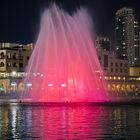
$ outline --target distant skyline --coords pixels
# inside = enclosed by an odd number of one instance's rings
[[[82,6],[86,7],[90,12],[93,19],[93,21],[95,29],[95,35],[100,35],[107,36],[113,39],[114,34],[115,14],[117,10],[123,7],[128,7],[133,8],[136,12],[136,13],[140,18],[140,11],[139,4],[140,6],[140,1],[136,0],[116,0],[118,1],[110,0],[14,0],[8,1],[10,0],[4,0],[4,1],[0,3],[0,42],[15,42],[26,43],[35,42],[36,39],[38,34],[39,30],[40,17],[43,10],[43,9],[49,5],[50,1],[54,1],[56,2],[69,12],[75,10],[77,7]]]

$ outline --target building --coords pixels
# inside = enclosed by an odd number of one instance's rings
[[[105,71],[105,74],[108,70],[108,67],[109,63],[108,65],[109,61],[108,58],[110,50],[110,42],[109,38],[105,37],[97,37],[96,42],[96,46],[98,57],[99,60],[103,70]]]
[[[110,51],[110,47],[111,43],[110,45],[110,39],[107,37],[100,37],[98,36],[96,41],[97,47],[98,48],[100,48],[106,51]]]
[[[139,48],[140,46],[140,26],[139,27],[139,32],[138,30],[139,36]],[[139,60],[139,64],[140,64],[140,58]],[[140,22],[139,24],[140,25]],[[140,50],[139,49],[139,51],[140,51]],[[139,55],[139,57],[140,57],[140,56]],[[139,66],[140,66],[140,65],[139,65]]]
[[[25,75],[25,70],[26,68],[30,57],[33,49],[33,44],[21,45],[22,44],[8,43],[0,43],[0,93],[9,93],[13,91],[13,92],[18,90],[19,91],[24,88],[23,87],[22,83],[20,83],[22,79]]]
[[[110,42],[109,38],[105,37],[97,37],[96,43],[98,56],[99,58],[100,63],[102,67],[102,69],[103,69],[106,76],[128,76],[129,72],[128,67],[128,60],[122,59],[117,58],[115,53],[113,52],[112,54],[110,51]]]
[[[109,58],[109,64],[108,68],[107,75],[112,76],[128,76],[129,74],[128,60],[122,60],[117,58],[114,54],[110,54],[108,60]]]
[[[116,56],[116,52],[110,52],[109,39],[105,37],[98,37],[96,41],[97,52],[101,66],[104,71],[105,77],[104,77],[107,83],[107,90],[111,98],[112,96],[119,97],[136,97],[140,96],[139,92],[140,94],[140,68],[133,67],[129,67],[129,64],[127,59],[121,59]],[[109,45],[106,45],[107,44]]]
[[[24,71],[26,67],[32,51],[33,47],[32,47],[33,45],[32,44],[24,45],[17,44],[11,43],[0,43],[0,72],[7,73],[9,73],[13,71],[19,72],[23,72]]]
[[[139,42],[138,23],[138,19],[133,9],[124,7],[116,12],[115,25],[115,35],[116,49],[116,53],[118,58],[124,60],[128,60],[129,67],[130,66],[136,66],[140,65],[140,53]]]

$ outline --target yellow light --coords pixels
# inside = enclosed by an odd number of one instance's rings
[[[114,80],[116,80],[116,77],[114,77]]]
[[[17,72],[16,71],[12,71],[12,76],[16,76],[17,74]]]
[[[105,79],[108,80],[108,78],[109,77],[105,76]]]
[[[122,77],[118,77],[118,80],[122,79],[120,78]]]
[[[124,80],[127,78],[123,77],[123,81]]]

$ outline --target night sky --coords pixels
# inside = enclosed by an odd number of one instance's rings
[[[26,43],[35,42],[39,29],[40,16],[44,8],[48,6],[51,0],[2,0],[0,4],[0,42],[7,42]],[[140,18],[140,1],[138,0],[55,0],[56,3],[60,6],[66,10],[71,13],[72,12],[77,8],[81,6],[83,6],[87,8],[90,12],[94,22],[95,31],[95,35],[104,35],[109,37],[113,40],[114,30],[114,23],[115,13],[118,9],[123,7],[125,6],[133,8],[139,16]]]

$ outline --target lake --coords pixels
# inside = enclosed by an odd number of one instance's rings
[[[114,106],[108,105],[100,105],[96,106],[91,104],[70,104],[62,105],[56,104],[42,105],[38,104],[34,105],[28,105],[12,103],[13,104],[0,104],[0,140],[5,140],[9,139],[10,140],[14,139],[27,140],[49,140],[47,139],[54,140],[75,139],[86,140],[90,139],[97,140],[99,139],[104,140],[123,139],[121,140],[128,139],[140,139],[140,106],[132,105],[118,105]]]

